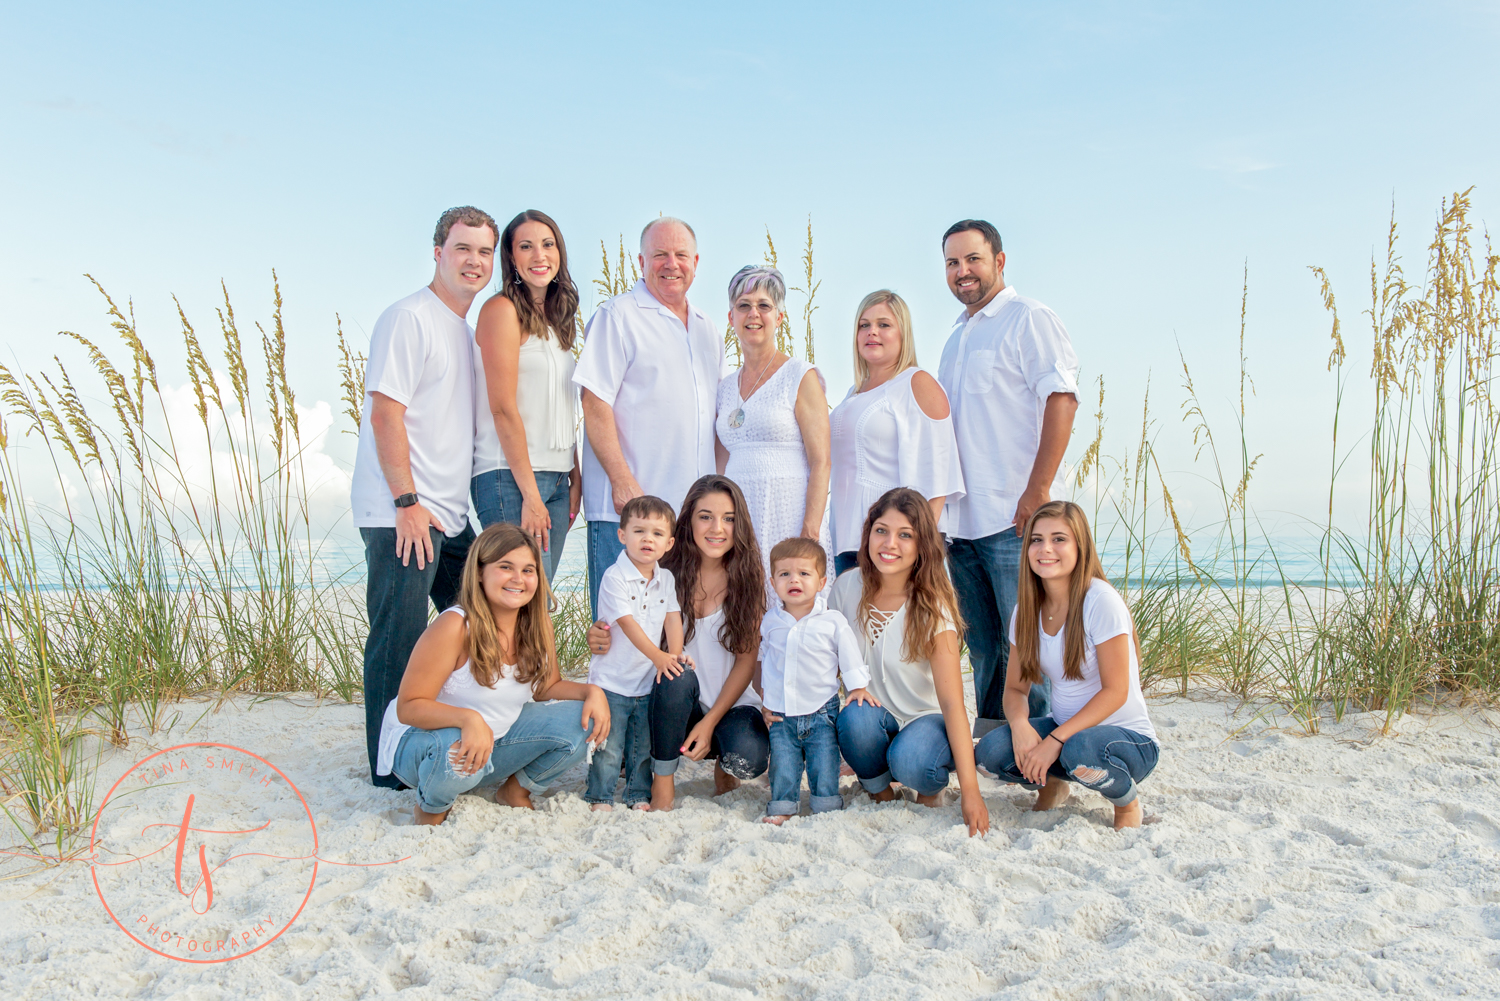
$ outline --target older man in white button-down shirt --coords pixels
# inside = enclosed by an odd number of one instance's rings
[[[662,498],[676,510],[697,477],[715,472],[714,425],[718,382],[724,374],[722,333],[703,311],[693,307],[686,298],[699,262],[693,229],[680,220],[666,216],[650,222],[642,232],[639,258],[643,277],[631,290],[602,303],[588,323],[573,382],[580,387],[586,435],[582,466],[584,480],[583,511],[588,524],[590,609],[597,609],[599,580],[623,549],[617,537],[619,512],[631,498],[647,494]]]
[[[964,619],[978,712],[974,732],[978,738],[1002,721],[1009,622],[1016,603],[1024,541],[1020,535],[1029,516],[1047,500],[1069,439],[1077,406],[1077,359],[1063,323],[1047,306],[1019,295],[1004,282],[1005,256],[997,229],[983,220],[962,220],[944,233],[943,246],[949,288],[964,305],[942,354],[938,379],[948,396],[967,492],[946,505],[950,569]],[[1048,694],[1042,686],[1033,686],[1030,713],[1034,717],[1048,713]]]

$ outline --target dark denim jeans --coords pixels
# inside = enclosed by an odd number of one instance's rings
[[[1023,542],[1014,529],[1009,529],[977,540],[951,539],[947,542],[949,570],[966,626],[965,636],[973,680],[977,710],[974,733],[979,738],[1004,721],[1003,699],[1009,648],[1009,622],[1017,601]],[[1050,681],[1044,678],[1043,684],[1033,685],[1028,706],[1030,717],[1046,716],[1050,711]]]
[[[387,705],[395,698],[413,649],[428,624],[428,602],[440,613],[457,600],[464,564],[475,534],[466,519],[463,531],[451,539],[429,526],[434,556],[421,570],[414,555],[404,567],[396,554],[396,528],[360,528],[367,562],[367,611],[369,630],[364,653],[363,674],[368,753],[372,783],[378,787],[401,788],[401,780],[393,775],[379,776],[375,773],[380,731]]]
[[[834,575],[835,579],[847,571],[858,567],[858,556],[857,551],[852,550],[836,554],[834,561]]]
[[[554,779],[584,757],[593,720],[586,731],[581,724],[581,703],[576,701],[556,701],[543,703],[527,703],[508,731],[496,739],[489,758],[479,770],[467,776],[455,771],[448,753],[461,736],[460,728],[444,728],[430,732],[416,727],[404,732],[395,752],[393,771],[407,785],[415,788],[423,811],[439,814],[450,809],[457,796],[472,789],[493,775],[505,779],[516,774],[521,785],[532,793],[544,792]]]
[[[479,474],[471,479],[471,498],[483,529],[500,522],[520,524],[523,501],[521,491],[510,469],[499,469]],[[537,488],[551,518],[550,549],[543,553],[544,570],[549,583],[554,581],[555,570],[561,558],[569,527],[569,472],[534,471]]]
[[[695,671],[688,669],[675,678],[656,681],[650,696],[651,751],[654,775],[674,775],[681,761],[681,747],[689,733],[705,716],[700,700],[700,687]],[[755,706],[736,706],[726,713],[713,732],[708,758],[717,759],[725,772],[739,780],[753,779],[766,771],[769,751],[769,736],[761,711]]]
[[[589,804],[612,803],[623,764],[626,778],[624,804],[629,807],[649,801],[651,789],[651,762],[649,750],[649,711],[650,695],[635,697],[624,696],[604,690],[610,711],[610,731],[603,745],[596,746],[589,770],[585,799]]]
[[[1049,775],[1082,784],[1100,793],[1115,806],[1126,806],[1137,798],[1136,784],[1152,772],[1158,762],[1160,750],[1158,743],[1145,735],[1117,726],[1096,726],[1079,731],[1065,741],[1057,761],[1049,768]],[[1017,767],[1009,725],[1002,725],[985,736],[976,747],[976,761],[998,779],[1034,790],[1040,787],[1025,780]],[[1030,724],[1044,740],[1059,725],[1049,716],[1031,719]]]
[[[810,803],[813,814],[841,809],[843,801],[838,789],[840,762],[836,725],[840,704],[837,693],[814,713],[798,716],[785,716],[769,725],[771,798],[766,811],[767,816],[792,816],[798,814],[803,773],[805,766],[810,792]]]
[[[881,793],[895,780],[923,795],[932,795],[947,787],[954,764],[943,715],[934,714],[916,718],[903,729],[888,710],[868,704],[851,703],[840,713],[837,724],[839,743],[843,756],[859,778],[862,787],[872,794]]]
[[[588,579],[591,616],[597,621],[597,597],[603,573],[615,563],[624,548],[617,535],[620,527],[618,521],[592,521],[587,523],[588,557]]]

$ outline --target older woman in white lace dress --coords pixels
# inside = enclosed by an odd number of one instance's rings
[[[736,273],[729,284],[730,318],[742,351],[743,366],[720,382],[717,401],[716,442],[720,471],[742,488],[765,563],[773,546],[786,537],[803,536],[820,541],[832,556],[825,513],[830,473],[830,439],[828,410],[822,377],[811,363],[788,357],[777,349],[776,336],[783,316],[786,285],[781,273],[773,267],[747,266]]]

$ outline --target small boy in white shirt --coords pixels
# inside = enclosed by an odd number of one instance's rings
[[[762,621],[759,673],[764,715],[770,734],[770,801],[763,821],[779,825],[798,812],[803,771],[805,765],[814,814],[843,808],[838,786],[840,758],[836,729],[841,675],[851,701],[880,705],[866,689],[870,679],[858,638],[841,612],[829,610],[821,594],[825,583],[826,554],[816,540],[798,537],[781,541],[773,547],[770,558],[772,582],[782,606],[770,609]]]
[[[657,565],[659,558],[674,546],[674,510],[662,499],[648,495],[630,499],[622,510],[618,535],[625,549],[601,577],[598,599],[598,617],[619,631],[628,642],[615,642],[606,653],[593,655],[587,680],[604,690],[611,713],[611,729],[603,745],[595,749],[589,772],[585,798],[593,810],[611,810],[623,759],[626,772],[625,805],[648,811],[651,786],[649,704],[653,682],[671,665],[691,662],[683,656],[684,632],[673,573]],[[664,651],[658,646],[664,631],[668,650]]]

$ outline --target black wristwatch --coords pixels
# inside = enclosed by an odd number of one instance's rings
[[[405,508],[418,504],[418,495],[413,492],[398,496],[394,500],[394,505],[398,508]]]

